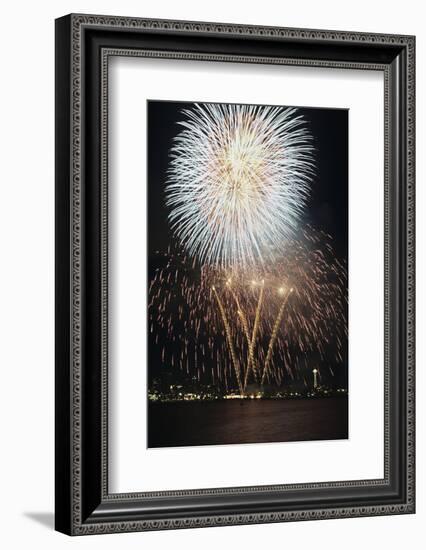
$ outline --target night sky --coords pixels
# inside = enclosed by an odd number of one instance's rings
[[[324,230],[332,236],[336,256],[347,264],[348,246],[348,110],[341,109],[302,108],[298,111],[303,114],[314,140],[316,169],[310,195],[301,224],[310,223],[316,228]],[[156,269],[162,266],[156,251],[165,251],[173,239],[167,219],[168,211],[165,205],[165,191],[169,154],[173,139],[179,131],[178,121],[184,119],[180,111],[191,107],[194,103],[160,101],[149,100],[147,104],[148,118],[148,258],[148,267],[149,281],[153,277]],[[159,375],[160,360],[157,349],[149,340],[149,378]],[[346,384],[347,378],[346,365],[340,371],[341,383]]]

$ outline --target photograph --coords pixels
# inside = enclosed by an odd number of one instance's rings
[[[147,322],[147,367],[148,393],[147,448],[349,439],[348,406],[349,393],[348,325],[348,109],[274,105],[147,100],[148,297]]]
[[[358,550],[377,545],[378,550],[417,550],[425,546],[426,478],[422,466],[426,451],[426,368],[426,336],[426,310],[426,216],[421,215],[426,203],[426,170],[425,149],[426,30],[423,4],[359,0],[352,7],[337,0],[286,2],[115,1],[109,0],[37,2],[24,1],[3,4],[2,166],[1,225],[3,264],[1,271],[2,364],[0,548],[10,550],[104,550],[240,550],[258,550],[269,544],[297,550]]]

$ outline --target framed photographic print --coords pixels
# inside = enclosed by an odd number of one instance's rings
[[[56,21],[56,529],[71,535],[408,513],[414,513],[414,37],[70,14]]]

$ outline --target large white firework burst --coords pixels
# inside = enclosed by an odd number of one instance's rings
[[[248,266],[269,261],[274,253],[283,251],[286,241],[294,235],[309,193],[313,170],[313,151],[312,138],[302,115],[294,108],[224,104],[195,104],[192,109],[181,111],[186,119],[178,123],[184,128],[176,137],[170,152],[170,162],[166,192],[166,202],[170,209],[169,219],[173,230],[190,255],[205,264],[229,267],[237,265]]]

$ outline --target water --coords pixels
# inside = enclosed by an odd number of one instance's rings
[[[148,447],[166,447],[200,445],[212,445],[277,442],[343,439],[348,438],[348,397],[332,397],[319,399],[277,400],[257,400],[199,401],[164,403],[148,403]]]

